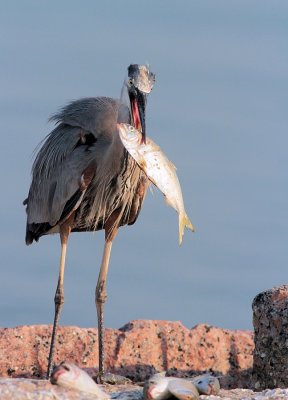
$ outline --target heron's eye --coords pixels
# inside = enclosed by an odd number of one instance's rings
[[[70,369],[67,365],[63,365],[63,368],[68,371],[70,371]]]

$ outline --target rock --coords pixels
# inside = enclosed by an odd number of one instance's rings
[[[25,400],[23,399],[35,400],[95,400],[95,396],[75,390],[62,388],[54,385],[51,385],[49,381],[25,379],[0,378],[0,400]],[[256,393],[251,390],[243,389],[234,389],[232,390],[220,390],[219,394],[211,396],[205,395],[201,395],[201,400],[249,400],[288,399],[288,389],[282,389],[266,390],[260,393]],[[128,385],[123,386],[106,386],[102,388],[106,391],[109,392],[111,396],[111,400],[142,400],[143,388],[135,385]]]
[[[69,389],[53,385],[48,380],[24,379],[19,378],[14,379],[0,378],[0,396],[1,400],[24,400],[22,399],[36,400],[95,400],[95,395],[73,389]],[[143,388],[137,386],[133,386],[111,386],[106,387],[102,386],[103,390],[110,392],[111,399],[124,400],[138,400],[142,399]]]
[[[283,285],[263,292],[257,295],[254,300],[252,305],[253,311],[253,321],[255,333],[255,344],[253,370],[254,385],[255,389],[260,390],[267,388],[271,389],[277,387],[284,388],[288,386],[288,376],[287,372],[288,358],[288,285]]]
[[[171,376],[189,376],[199,374],[207,371],[225,376],[220,380],[221,387],[249,387],[249,381],[252,365],[252,356],[254,345],[252,332],[248,331],[225,330],[202,324],[198,325],[191,329],[186,328],[179,322],[157,321],[133,321],[119,329],[105,329],[105,349],[106,353],[105,366],[108,371],[123,375],[136,381],[143,381],[157,371],[169,370]],[[51,326],[41,325],[0,329],[0,377],[44,377],[46,372],[51,330]],[[98,366],[97,330],[93,329],[73,327],[59,327],[55,355],[55,364],[65,360],[74,363],[80,367],[89,370],[93,373],[97,372],[93,368]]]
[[[83,398],[83,392],[79,392],[74,390],[65,390],[61,388],[51,385],[49,381],[32,380],[24,379],[0,379],[0,396],[1,400],[20,400],[24,399],[39,400],[54,400],[58,399],[65,400],[63,399],[80,400]],[[86,400],[95,400],[95,396],[88,395]]]

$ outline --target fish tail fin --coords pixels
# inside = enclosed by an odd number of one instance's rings
[[[185,212],[181,214],[179,214],[179,245],[181,245],[184,233],[184,231],[185,227],[193,231],[193,232],[195,231],[194,227],[187,214]]]

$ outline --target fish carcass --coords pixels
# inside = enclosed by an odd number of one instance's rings
[[[179,243],[181,245],[185,227],[194,231],[194,228],[185,210],[181,187],[176,172],[176,168],[173,163],[169,160],[157,144],[147,137],[144,144],[141,133],[135,128],[128,124],[121,123],[117,125],[120,138],[124,146],[140,167],[146,174],[151,182],[162,192],[167,203],[177,211],[179,215]]]
[[[106,400],[110,399],[110,396],[102,390],[86,372],[75,365],[67,362],[62,362],[59,366],[54,369],[51,376],[51,383],[67,388],[76,389],[88,393],[96,395],[95,399],[100,400]]]
[[[145,382],[143,396],[144,400],[164,400],[169,399],[173,397],[180,400],[199,400],[199,394],[197,389],[191,381],[184,379],[172,377],[166,377],[164,372],[158,373],[152,376],[149,380]]]

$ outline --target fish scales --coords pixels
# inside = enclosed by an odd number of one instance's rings
[[[169,205],[177,211],[179,215],[179,244],[183,243],[182,242],[185,227],[194,231],[194,228],[185,210],[183,197],[179,180],[176,173],[176,167],[166,156],[158,145],[153,142],[153,140],[147,137],[145,143],[142,142],[142,134],[132,126],[127,124],[122,123],[117,125],[121,141],[128,152],[145,172],[149,179],[163,194],[168,205]]]

